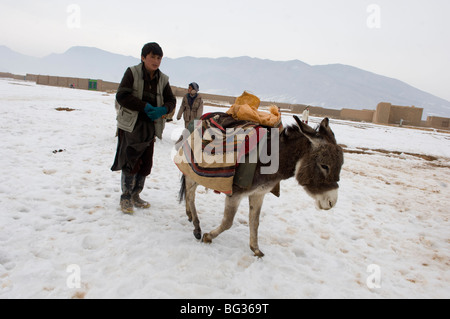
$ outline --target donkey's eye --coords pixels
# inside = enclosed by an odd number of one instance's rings
[[[329,166],[324,164],[321,164],[320,166],[324,172],[328,174],[329,170]]]

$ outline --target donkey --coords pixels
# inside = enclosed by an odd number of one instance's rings
[[[338,184],[340,177],[340,172],[344,161],[342,148],[336,142],[334,134],[329,126],[329,119],[325,118],[315,130],[303,122],[295,115],[296,124],[289,126],[279,133],[279,150],[271,150],[279,153],[279,170],[273,174],[261,174],[262,163],[258,162],[251,189],[243,189],[238,186],[234,185],[232,195],[226,197],[224,215],[221,225],[209,233],[204,234],[202,242],[209,243],[221,233],[231,228],[233,221],[241,200],[245,197],[249,197],[249,206],[250,248],[258,258],[264,256],[258,245],[258,234],[259,220],[261,209],[265,195],[273,189],[281,180],[285,180],[295,176],[298,182],[315,201],[317,209],[328,210],[336,205],[338,197]],[[180,192],[180,201],[185,195],[186,205],[186,213],[189,219],[194,225],[194,235],[197,239],[201,240],[201,232],[200,223],[195,205],[195,195],[198,184],[187,176],[183,176]]]

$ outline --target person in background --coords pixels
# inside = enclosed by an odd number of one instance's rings
[[[163,51],[157,43],[148,43],[142,48],[141,59],[142,63],[127,69],[117,91],[116,98],[120,108],[117,113],[118,133],[118,142],[115,160],[111,171],[122,171],[121,180],[122,194],[120,198],[120,206],[123,213],[132,214],[134,207],[143,208],[149,208],[150,204],[139,197],[144,188],[146,177],[150,175],[152,169],[155,137],[162,139],[162,134],[165,122],[163,116],[173,111],[176,105],[176,99],[173,94],[169,81],[169,77],[163,73],[159,69],[163,56]]]
[[[309,111],[310,107],[308,105],[304,111],[303,110],[302,117],[302,122],[306,124],[308,124],[309,118]]]
[[[193,81],[188,88],[188,93],[184,97],[177,116],[177,120],[180,120],[183,115],[185,123],[185,128],[187,128],[189,123],[193,120],[198,119],[203,115],[203,101],[201,95],[198,94],[199,90],[199,85]]]

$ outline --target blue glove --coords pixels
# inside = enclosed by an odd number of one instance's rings
[[[154,108],[151,104],[147,103],[144,109],[144,111],[146,114],[153,108]]]
[[[146,113],[148,117],[154,121],[160,118],[168,112],[167,108],[163,106],[161,107],[154,107],[148,104],[147,103],[146,109],[148,105],[149,106],[148,110]]]

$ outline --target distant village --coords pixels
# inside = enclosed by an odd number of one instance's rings
[[[403,106],[393,105],[388,102],[380,102],[377,106],[375,110],[358,110],[345,108],[340,110],[330,109],[310,105],[281,103],[273,101],[261,101],[262,108],[272,105],[276,105],[280,108],[282,112],[301,113],[308,105],[310,108],[310,116],[326,117],[337,119],[370,123],[385,125],[392,125],[406,127],[429,128],[444,130],[450,130],[450,118],[439,117],[435,116],[428,116],[426,121],[422,120],[423,112],[423,108],[412,106]],[[119,85],[118,83],[110,82],[97,79],[89,79],[30,74],[20,75],[0,72],[0,77],[34,82],[39,85],[44,85],[86,90],[91,90],[111,93],[115,93]],[[236,97],[201,93],[206,105],[215,106],[229,106],[234,104]],[[171,87],[175,96],[182,97],[187,93],[187,89],[174,86]]]

